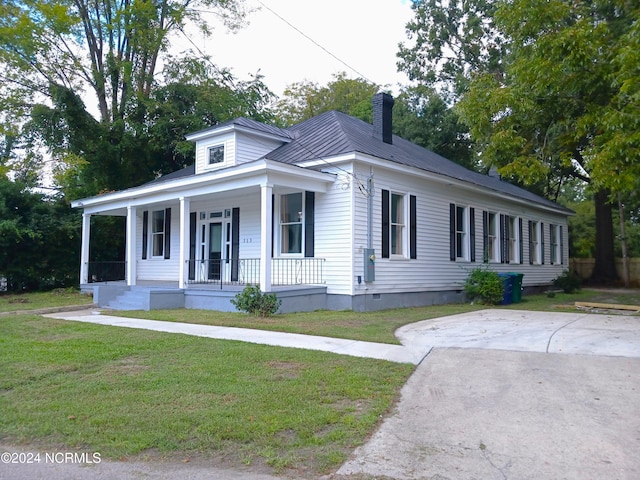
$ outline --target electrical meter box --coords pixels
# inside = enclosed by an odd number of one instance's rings
[[[364,282],[371,282],[375,280],[375,249],[363,248],[364,254]]]

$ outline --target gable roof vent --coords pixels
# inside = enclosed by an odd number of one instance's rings
[[[392,111],[394,103],[394,100],[392,96],[386,93],[378,93],[372,98],[373,108],[373,137],[388,144],[392,144]]]

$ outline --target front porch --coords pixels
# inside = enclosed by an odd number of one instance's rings
[[[137,280],[133,285],[126,280],[127,262],[89,262],[86,266],[89,281],[81,285],[82,291],[93,294],[94,301],[99,307],[121,310],[145,310],[183,308],[206,309],[225,311],[237,311],[231,301],[245,286],[260,284],[260,258],[241,259],[186,260],[187,281],[182,286],[180,281]],[[271,284],[270,292],[275,293],[282,302],[280,312],[311,311],[326,308],[326,288],[324,278],[324,258],[275,258],[270,260]]]
[[[97,282],[81,285],[81,291],[93,294],[94,303],[99,307],[117,310],[145,310],[182,308],[212,310],[231,312],[237,311],[231,300],[246,286],[238,284],[210,283],[192,284],[187,288],[180,288],[178,282],[152,281],[141,281],[136,285],[127,285],[125,280],[106,282]],[[327,309],[327,290],[325,285],[287,285],[272,287],[272,291],[282,302],[279,313],[283,313],[320,310]]]

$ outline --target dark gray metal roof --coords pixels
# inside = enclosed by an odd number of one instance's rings
[[[393,143],[389,144],[375,138],[373,134],[373,125],[337,111],[329,111],[286,129],[270,126],[257,121],[241,117],[194,134],[218,129],[227,125],[235,125],[291,140],[264,156],[266,159],[294,165],[313,160],[358,152],[454,179],[510,196],[563,211],[570,215],[572,211],[552,201],[497,178],[472,171],[433,152],[393,134]],[[194,165],[182,169],[163,176],[148,183],[155,183],[195,175]]]
[[[573,212],[556,203],[512,184],[493,177],[472,171],[433,152],[395,135],[391,145],[373,137],[373,125],[337,111],[329,111],[293,126],[288,129],[293,140],[266,155],[267,159],[291,164],[295,164],[311,160],[331,157],[354,152],[371,155],[386,160],[448,177],[539,204],[563,210],[569,213]]]

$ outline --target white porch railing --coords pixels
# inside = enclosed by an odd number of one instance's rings
[[[260,275],[260,258],[251,258],[249,259],[224,259],[202,260],[187,260],[188,277],[187,284],[250,285],[255,285],[259,283]],[[271,280],[273,286],[302,285],[324,284],[324,258],[273,258]]]

